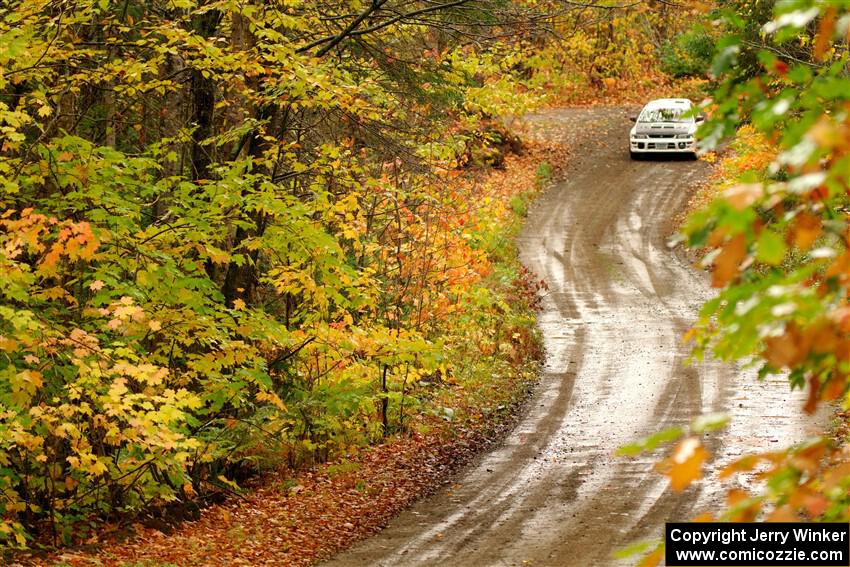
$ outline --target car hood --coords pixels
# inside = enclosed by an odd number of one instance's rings
[[[675,135],[693,133],[696,128],[694,124],[680,123],[637,123],[634,130],[635,134],[656,134]]]

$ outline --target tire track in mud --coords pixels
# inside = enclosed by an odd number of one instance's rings
[[[455,477],[454,483],[396,517],[385,530],[329,562],[327,566],[582,566],[617,565],[610,553],[636,539],[659,537],[665,521],[686,520],[720,496],[716,482],[699,483],[679,495],[668,490],[666,481],[654,472],[650,456],[629,460],[613,457],[616,447],[660,429],[689,423],[694,416],[712,411],[730,411],[733,425],[711,443],[720,460],[798,440],[817,431],[819,420],[804,422],[799,416],[800,395],[791,396],[785,383],[765,385],[733,366],[711,362],[685,367],[688,351],[681,338],[710,292],[704,276],[666,246],[666,240],[694,185],[708,170],[706,163],[686,161],[630,161],[623,145],[630,125],[624,108],[558,109],[530,117],[529,124],[539,135],[569,143],[573,157],[562,182],[546,191],[532,207],[519,241],[522,261],[550,285],[539,320],[548,353],[540,382],[524,417],[505,441]]]

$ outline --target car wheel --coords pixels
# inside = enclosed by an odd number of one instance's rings
[[[630,158],[633,160],[640,160],[642,156],[640,153],[632,151],[630,151]]]
[[[691,160],[693,160],[695,161],[699,159],[699,157],[697,153],[696,152],[692,152],[689,156]]]

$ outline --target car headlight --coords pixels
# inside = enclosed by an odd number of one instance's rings
[[[678,139],[689,139],[693,137],[693,135],[691,134],[680,134],[676,135],[677,140]]]
[[[646,139],[649,137],[645,134],[634,134],[632,137],[636,139]]]

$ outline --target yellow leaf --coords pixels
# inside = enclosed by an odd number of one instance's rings
[[[30,381],[37,389],[43,385],[43,376],[40,372],[34,371],[30,371],[29,374]]]
[[[96,460],[86,467],[85,468],[86,471],[93,475],[101,475],[107,471],[107,466],[100,460]]]

